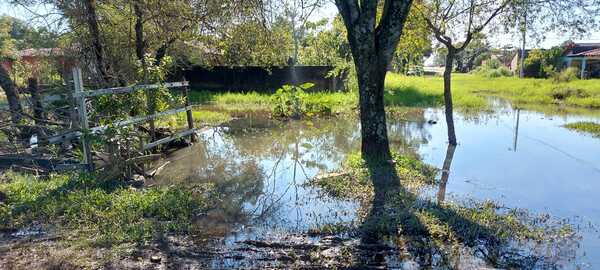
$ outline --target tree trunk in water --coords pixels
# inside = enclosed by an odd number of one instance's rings
[[[0,85],[3,89],[6,96],[10,111],[11,115],[11,119],[14,124],[17,124],[21,119],[21,115],[23,111],[20,102],[18,93],[14,84],[12,80],[9,75],[8,71],[0,64]]]
[[[85,0],[86,16],[86,21],[91,40],[91,44],[96,62],[96,66],[100,72],[101,78],[105,83],[109,82],[110,80],[104,58],[104,48],[101,40],[96,9],[96,0]]]
[[[445,113],[447,126],[449,145],[457,145],[454,123],[453,118],[453,104],[451,90],[451,77],[453,65],[454,58],[456,53],[454,49],[448,47],[448,53],[446,57],[446,61],[444,75],[444,91]]]

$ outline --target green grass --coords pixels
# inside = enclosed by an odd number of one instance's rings
[[[550,105],[563,104],[569,106],[587,108],[600,108],[600,80],[576,80],[564,83],[557,83],[550,79],[523,79],[512,77],[489,78],[471,74],[452,74],[452,89],[454,102],[458,107],[475,108],[485,105],[485,100],[481,95],[488,95],[502,97],[518,105]],[[443,103],[443,77],[408,77],[395,74],[388,74],[387,90],[406,92],[407,100],[415,99],[425,101],[425,105],[437,106]]]
[[[600,138],[600,124],[592,122],[574,122],[576,123],[572,123],[565,125],[566,128],[580,132],[586,133],[592,135],[592,136]]]
[[[490,109],[486,96],[494,96],[504,98],[521,107],[548,112],[557,109],[563,111],[567,109],[600,109],[600,80],[576,80],[569,82],[557,83],[550,79],[522,79],[515,77],[506,77],[490,78],[474,74],[458,74],[453,74],[452,88],[453,102],[457,110],[468,111],[478,111]],[[440,107],[444,105],[443,92],[443,77],[424,77],[406,76],[389,73],[386,80],[385,89],[385,102],[388,109],[403,107]],[[214,93],[203,91],[192,91],[191,96],[191,101],[196,104],[211,104],[220,110],[229,112],[244,111],[257,111],[270,112],[273,106],[271,94],[263,94],[254,92],[244,93]],[[358,104],[358,97],[356,92],[318,92],[316,93],[307,93],[304,99],[306,103],[318,108],[328,108],[333,113],[355,112]]]
[[[232,119],[232,117],[229,112],[223,111],[217,111],[202,109],[194,109],[192,112],[192,118],[193,118],[195,127],[210,126],[217,126],[226,122]],[[187,112],[182,112],[175,115],[170,116],[161,118],[157,121],[156,125],[160,127],[168,127],[172,129],[177,129],[183,127],[187,127]]]
[[[155,238],[158,234],[173,232],[189,232],[192,228],[192,218],[207,208],[208,197],[211,193],[209,187],[197,187],[203,190],[198,192],[176,187],[154,187],[142,189],[134,189],[118,181],[103,182],[90,175],[53,175],[46,179],[33,176],[7,172],[2,175],[0,186],[1,197],[5,197],[0,203],[0,229],[15,229],[26,228],[35,224],[47,226],[56,226],[79,235],[84,239],[97,243],[110,245],[125,242],[138,242]]]

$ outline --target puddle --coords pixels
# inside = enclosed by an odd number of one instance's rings
[[[579,121],[591,121],[600,122],[600,118],[573,115],[551,116],[524,110],[515,110],[505,103],[497,102],[495,112],[475,115],[456,114],[455,124],[459,143],[449,164],[447,157],[446,129],[443,112],[440,108],[424,110],[424,121],[410,122],[388,119],[390,141],[395,151],[416,153],[427,163],[444,170],[440,174],[443,184],[430,195],[442,200],[492,200],[508,207],[526,209],[535,213],[545,213],[575,225],[582,237],[575,254],[568,254],[569,260],[560,266],[567,269],[600,267],[600,258],[593,254],[600,254],[600,233],[595,229],[600,220],[600,206],[596,198],[600,183],[600,139],[565,129],[564,124]],[[324,238],[306,236],[307,231],[328,224],[352,224],[356,216],[357,202],[334,200],[320,194],[318,190],[303,184],[320,173],[338,169],[349,152],[359,150],[360,136],[358,120],[334,118],[280,123],[264,120],[237,120],[224,127],[202,132],[199,142],[192,147],[178,151],[169,157],[170,162],[155,179],[158,185],[213,183],[221,195],[221,207],[207,214],[201,225],[207,238],[225,248],[240,251],[240,243],[256,240],[282,239],[301,237],[303,243],[320,244]],[[208,263],[213,267],[237,267],[245,265],[241,255],[229,255]],[[401,268],[410,269],[411,261],[398,261],[394,264]]]

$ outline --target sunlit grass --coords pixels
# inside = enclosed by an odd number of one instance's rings
[[[100,243],[109,244],[132,241],[137,242],[150,239],[163,232],[185,232],[191,229],[193,217],[207,207],[209,188],[199,193],[177,187],[151,187],[143,189],[130,188],[121,181],[100,181],[92,175],[53,175],[46,179],[30,175],[3,173],[0,183],[0,192],[4,197],[0,205],[0,229],[13,229],[26,228],[34,224],[45,226],[51,225],[71,229],[75,232],[84,234],[86,238]]]
[[[469,111],[487,110],[490,106],[487,100],[487,96],[495,96],[509,100],[515,105],[548,111],[560,105],[567,108],[578,108],[593,109],[600,108],[600,80],[576,80],[569,82],[557,83],[550,79],[522,79],[515,77],[507,77],[489,78],[473,74],[453,74],[452,86],[453,104],[458,110]],[[401,107],[442,107],[444,103],[442,77],[427,77],[405,76],[392,73],[388,73],[385,85],[385,103],[388,108]],[[193,91],[190,98],[194,104],[211,104],[227,111],[270,111],[272,105],[271,94],[254,92],[242,93],[217,93],[202,91]],[[318,104],[332,108],[332,112],[337,113],[356,111],[358,103],[358,93],[352,92],[324,92],[308,93],[305,98],[308,103]]]
[[[550,105],[563,104],[567,106],[590,108],[600,108],[600,80],[576,80],[569,82],[557,83],[550,79],[524,79],[513,77],[488,78],[471,74],[452,74],[452,89],[454,102],[458,107],[475,108],[485,104],[485,98],[480,95],[490,95],[505,98],[517,105],[521,104]],[[392,90],[396,89],[406,92],[409,97],[414,96],[427,98],[418,100],[432,100],[425,104],[438,105],[443,101],[443,77],[410,77],[393,74],[388,74],[387,89]]]

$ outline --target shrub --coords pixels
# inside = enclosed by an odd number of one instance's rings
[[[563,86],[558,86],[554,88],[553,87],[551,94],[554,99],[559,100],[564,100],[570,97],[584,98],[589,97],[589,95],[585,90]]]
[[[475,70],[475,73],[485,77],[489,78],[508,77],[513,76],[513,72],[504,66],[502,64],[498,59],[490,59],[487,61],[481,66]]]
[[[312,84],[304,84],[299,86],[285,85],[278,89],[271,99],[273,105],[272,110],[272,114],[276,117],[286,117],[299,118],[302,114],[302,105],[305,94],[304,90],[312,87]]]
[[[325,100],[312,98],[307,94],[306,95],[305,90],[309,89],[315,85],[311,83],[306,83],[298,86],[284,85],[271,97],[272,109],[272,114],[274,117],[291,118],[299,118],[303,116],[311,116],[317,114],[325,115],[332,113],[332,107],[331,103]]]
[[[570,82],[578,79],[579,71],[579,69],[574,67],[570,67],[558,72],[553,72],[552,71],[551,76],[554,82]]]

